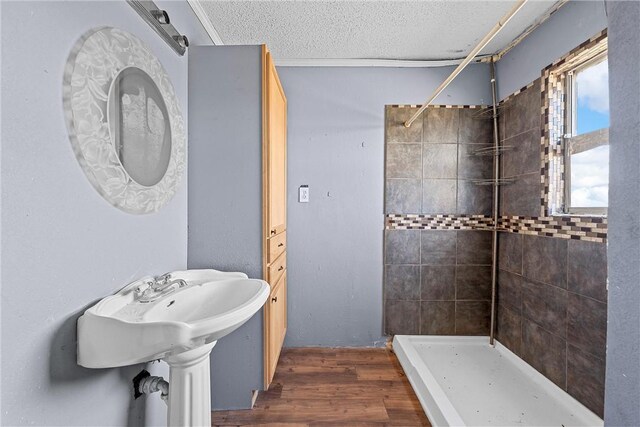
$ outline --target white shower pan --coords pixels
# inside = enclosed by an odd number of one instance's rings
[[[602,426],[604,421],[497,341],[495,348],[489,345],[489,337],[439,336],[395,336],[393,343],[394,350],[426,414],[434,426]]]

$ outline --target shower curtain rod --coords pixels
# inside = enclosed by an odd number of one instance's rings
[[[525,4],[528,0],[519,0],[506,15],[503,16],[498,22],[455,69],[451,74],[435,91],[412,117],[403,124],[407,129],[428,106],[455,78],[498,33],[508,22]]]

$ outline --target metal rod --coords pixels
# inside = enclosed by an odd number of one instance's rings
[[[477,55],[499,32],[520,9],[526,4],[527,0],[519,0],[506,15],[501,18],[500,20],[470,52],[467,56],[456,68],[451,74],[435,91],[425,102],[422,106],[410,119],[406,121],[404,125],[408,128],[417,118],[431,103],[455,78]]]
[[[487,156],[491,155],[492,156],[496,155],[496,153],[502,153],[506,151],[510,150],[514,148],[514,146],[510,145],[503,145],[498,149],[496,151],[496,148],[492,146],[475,150],[472,154],[476,156]]]
[[[481,109],[477,112],[472,115],[472,118],[477,119],[492,119],[493,116],[492,111],[492,106],[487,106],[489,107],[483,108]],[[498,111],[498,115],[500,115],[501,111],[504,107],[503,105],[499,104],[497,107]]]
[[[514,181],[514,179],[498,179],[500,180],[488,179],[482,180],[478,179],[480,180],[472,180],[471,182],[476,185],[483,186],[488,185],[493,186],[497,184],[498,186],[512,184]]]
[[[490,329],[490,345],[494,345],[496,318],[496,302],[497,280],[497,264],[498,242],[498,226],[499,204],[500,165],[500,148],[498,128],[497,103],[497,85],[495,71],[495,63],[492,59],[490,63],[490,72],[492,92],[493,118],[493,129],[494,147],[496,155],[494,157],[494,181],[493,190],[494,194],[492,215],[493,219],[492,242],[492,265],[491,288],[491,306]]]

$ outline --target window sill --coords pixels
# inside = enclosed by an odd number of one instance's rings
[[[593,214],[585,213],[553,213],[550,217],[569,218],[573,217],[578,218],[602,218],[606,219],[608,215],[609,214],[601,214],[591,213]]]

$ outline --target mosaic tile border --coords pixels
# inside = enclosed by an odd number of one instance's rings
[[[608,226],[607,218],[603,217],[560,216],[542,217],[508,216],[501,216],[498,221],[498,230],[505,232],[597,242],[603,243],[607,240]],[[386,214],[385,219],[385,230],[485,230],[489,231],[493,229],[493,221],[490,216],[482,215],[460,215],[450,214],[434,215],[412,214]]]
[[[564,92],[565,78],[564,74],[554,73],[548,70],[544,72],[541,82],[541,149],[541,188],[540,192],[541,212],[542,217],[562,210],[562,205],[564,189],[564,153],[562,141],[564,133],[564,122],[563,115],[565,108],[565,99]]]
[[[445,214],[439,215],[411,214],[387,214],[385,218],[385,229],[390,230],[473,230],[481,229],[479,230],[489,229],[492,227],[493,221],[490,216],[482,215],[449,215]]]
[[[566,216],[538,217],[504,216],[499,218],[498,222],[500,231],[531,235],[587,241],[603,243],[606,242],[608,226],[606,217],[574,217]]]
[[[473,109],[488,108],[488,105],[433,105],[429,104],[427,108],[440,108],[455,109],[453,108],[464,109],[464,108]],[[415,104],[389,104],[385,107],[398,108],[421,108],[423,105]]]

